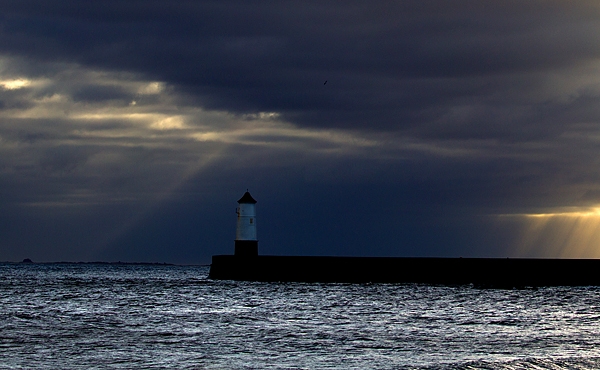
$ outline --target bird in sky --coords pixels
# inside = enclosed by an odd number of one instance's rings
[[[324,86],[327,82],[327,79],[324,83]]]

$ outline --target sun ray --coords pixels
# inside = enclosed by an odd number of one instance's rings
[[[579,208],[571,207],[554,210],[546,212],[500,215],[500,218],[506,218],[517,219],[523,227],[515,245],[515,253],[521,257],[585,258],[600,258],[600,206]]]

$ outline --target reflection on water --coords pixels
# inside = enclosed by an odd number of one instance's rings
[[[68,364],[70,368],[323,368],[540,369],[600,368],[600,288],[548,288],[533,290],[485,290],[468,287],[447,287],[382,284],[327,284],[227,282],[207,280],[208,267],[136,265],[45,265],[3,264],[0,270],[0,368],[60,368]]]

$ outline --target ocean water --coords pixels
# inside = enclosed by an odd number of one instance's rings
[[[322,284],[215,281],[207,279],[208,266],[188,266],[74,264],[0,264],[0,369],[62,368],[77,369],[148,368],[199,369],[337,369],[600,369],[600,288],[594,287],[509,290],[478,289],[470,286],[453,287],[392,284]]]

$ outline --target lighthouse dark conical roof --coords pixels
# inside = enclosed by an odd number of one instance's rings
[[[244,203],[247,204],[256,204],[257,202],[250,194],[247,190],[242,197],[237,202],[240,204]]]

